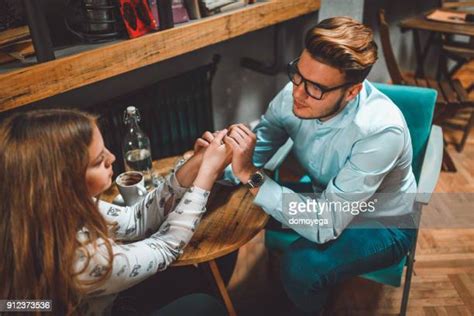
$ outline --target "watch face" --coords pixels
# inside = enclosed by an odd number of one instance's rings
[[[262,181],[262,175],[259,173],[254,173],[251,178],[253,183],[257,184],[258,183],[261,181]]]
[[[256,173],[252,175],[251,179],[250,179],[252,183],[254,186],[258,186],[262,181],[263,180],[263,176],[260,172],[256,172]]]

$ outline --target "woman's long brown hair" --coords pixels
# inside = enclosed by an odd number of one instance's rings
[[[89,146],[92,142],[93,130],[96,123],[95,118],[82,112],[71,110],[41,110],[16,114],[4,121],[0,127],[0,244],[2,257],[0,261],[0,299],[52,299],[55,313],[60,314],[73,313],[82,295],[81,287],[73,271],[73,265],[76,251],[81,245],[75,236],[81,227],[87,227],[92,242],[100,238],[104,238],[111,259],[111,244],[107,241],[108,225],[97,209],[97,205],[89,195],[86,184],[85,177],[89,159]],[[111,264],[109,270],[99,282],[104,281],[110,274]]]

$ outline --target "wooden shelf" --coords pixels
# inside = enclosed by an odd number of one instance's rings
[[[193,23],[189,23],[167,30],[146,35],[139,38],[123,41],[40,64],[0,74],[0,112],[12,109],[121,74],[220,42],[303,15],[316,11],[320,6],[320,0],[274,0],[267,2],[253,4],[238,10],[199,20]]]

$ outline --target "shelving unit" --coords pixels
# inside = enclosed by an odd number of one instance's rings
[[[0,74],[0,112],[12,109],[74,89],[87,85],[180,55],[260,29],[316,11],[320,6],[320,0],[274,0],[266,2],[253,4],[238,10],[202,19],[167,30],[146,35],[135,39],[127,40],[105,45],[86,51],[31,66],[13,70]]]

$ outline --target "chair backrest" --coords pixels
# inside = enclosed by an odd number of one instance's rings
[[[426,146],[430,135],[434,110],[436,102],[437,91],[433,89],[408,86],[381,84],[377,83],[373,85],[391,99],[400,109],[404,116],[411,136],[413,153],[412,167],[417,183],[419,179],[424,158]]]
[[[393,84],[403,84],[405,83],[401,72],[395,57],[391,43],[390,38],[390,33],[388,24],[385,18],[385,12],[382,8],[379,11],[378,17],[380,36],[384,58]]]

